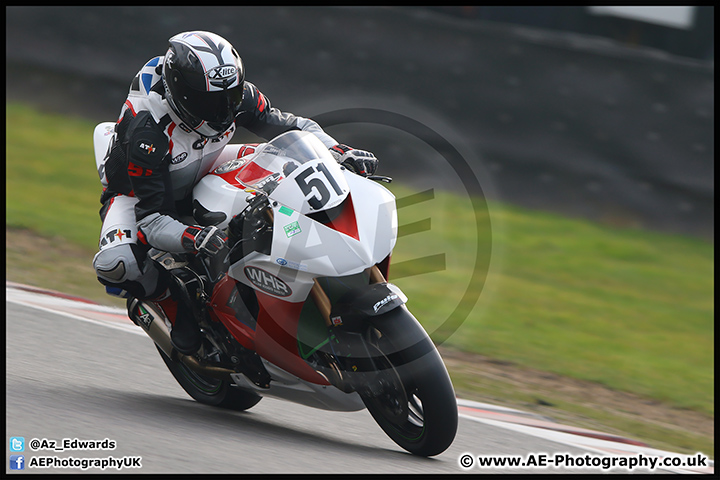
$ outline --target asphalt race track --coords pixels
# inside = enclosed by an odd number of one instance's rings
[[[117,311],[8,284],[6,309],[7,331],[7,436],[25,438],[25,466],[35,457],[107,458],[140,457],[141,468],[121,470],[128,473],[462,473],[468,471],[476,473],[603,473],[602,468],[498,468],[460,467],[462,455],[521,456],[562,453],[601,457],[611,452],[667,454],[640,446],[569,434],[528,426],[543,420],[521,417],[523,413],[459,400],[461,416],[456,440],[447,451],[431,459],[414,457],[395,445],[378,427],[367,412],[341,413],[314,409],[268,398],[246,412],[232,412],[201,405],[185,394],[166,369],[148,338]],[[113,450],[35,451],[29,447],[31,440],[112,440],[117,444]],[[34,469],[40,472],[80,472],[79,468]],[[636,467],[632,473],[649,472]],[[610,473],[622,473],[628,470],[614,469]],[[87,472],[101,472],[91,467]]]

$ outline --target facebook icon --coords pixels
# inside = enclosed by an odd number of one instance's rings
[[[22,455],[11,455],[10,458],[9,462],[10,462],[9,466],[11,470],[23,470],[24,468],[24,456]]]

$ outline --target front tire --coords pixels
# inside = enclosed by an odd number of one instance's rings
[[[450,446],[456,434],[458,421],[457,402],[452,384],[441,357],[422,327],[404,305],[385,314],[371,319],[372,325],[367,333],[367,342],[374,361],[379,370],[376,381],[380,387],[376,387],[374,392],[366,392],[361,395],[368,410],[382,429],[394,442],[411,453],[422,456],[432,456],[440,454]]]
[[[181,362],[174,362],[158,347],[156,347],[166,365],[175,379],[186,392],[194,399],[200,403],[238,411],[244,411],[256,405],[262,397],[254,393],[245,391],[233,386],[230,382],[199,374],[193,371]]]

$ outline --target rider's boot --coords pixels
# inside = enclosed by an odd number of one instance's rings
[[[200,348],[202,339],[200,330],[195,315],[195,305],[186,285],[174,276],[170,288],[172,294],[170,298],[175,301],[175,306],[176,312],[171,321],[173,325],[171,333],[171,340],[174,348],[185,355],[190,355],[195,353]]]
[[[164,311],[172,326],[171,333],[171,341],[174,348],[179,352],[186,355],[191,355],[198,351],[201,344],[201,333],[197,323],[194,317],[194,310],[191,304],[189,296],[183,293],[184,285],[179,285],[180,282],[173,279],[171,285],[165,293],[152,301],[156,305]]]

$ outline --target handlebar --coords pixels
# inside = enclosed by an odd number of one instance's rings
[[[383,182],[387,183],[391,183],[392,182],[392,178],[391,177],[375,175],[371,175],[367,177],[365,177],[371,180]]]

